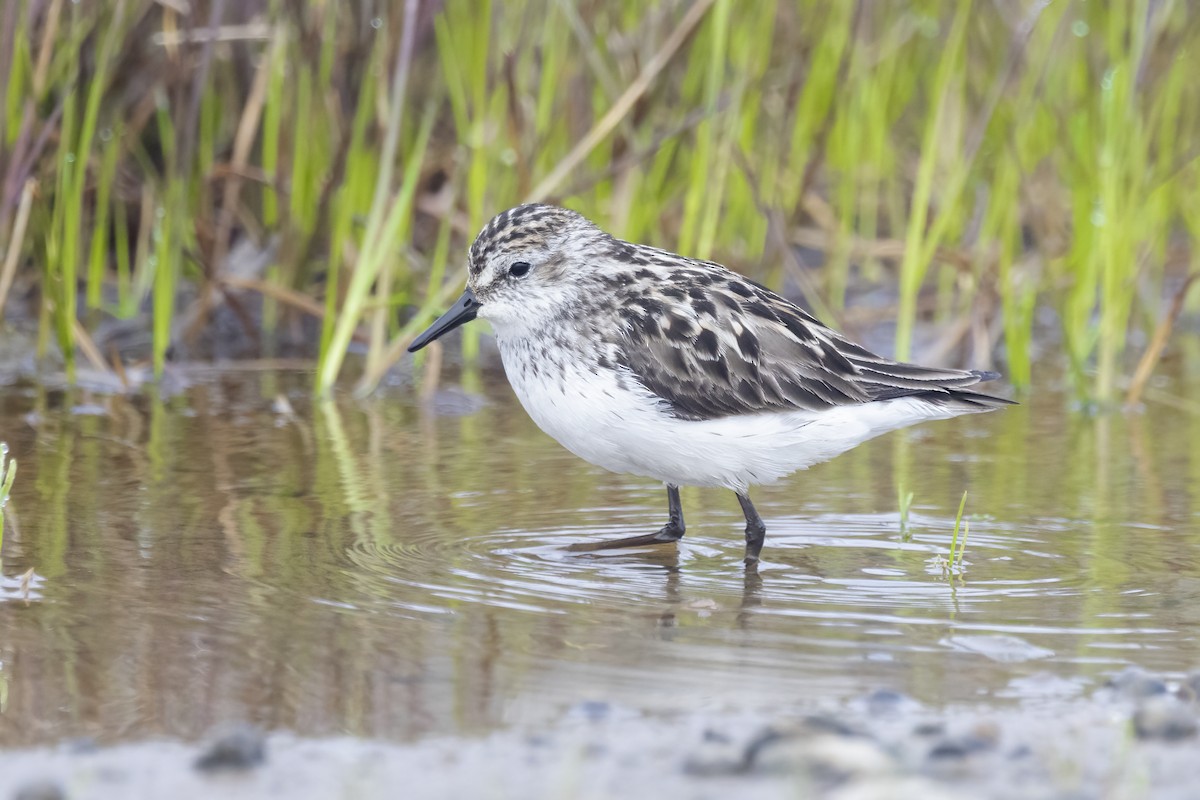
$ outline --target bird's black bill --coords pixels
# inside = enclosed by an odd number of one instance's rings
[[[418,335],[408,347],[408,352],[415,352],[452,330],[476,318],[479,303],[471,290],[467,288],[453,306],[435,321],[425,331]]]

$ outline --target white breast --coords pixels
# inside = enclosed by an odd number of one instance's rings
[[[813,411],[772,412],[699,421],[675,418],[667,405],[651,394],[630,373],[595,367],[595,359],[579,360],[579,355],[541,343],[501,340],[501,352],[507,375],[520,402],[538,426],[574,454],[608,470],[653,478],[670,484],[721,487],[743,492],[748,486],[773,482],[795,471],[832,458],[877,435],[921,421],[956,416],[955,412],[918,399],[906,398]]]
[[[527,412],[540,428],[577,456],[611,471],[661,477],[639,467],[637,460],[630,457],[629,445],[632,438],[669,418],[657,409],[657,404],[648,393],[631,391],[636,385],[610,369],[600,369],[589,355],[588,363],[578,362],[579,355],[550,351],[524,342],[508,343],[501,339],[501,351],[506,373],[518,398]]]

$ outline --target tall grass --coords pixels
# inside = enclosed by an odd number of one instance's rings
[[[1033,381],[1040,319],[1056,319],[1063,357],[1081,397],[1115,398],[1139,351],[1131,331],[1154,331],[1184,273],[1200,223],[1200,83],[1200,27],[1180,2],[883,3],[800,0],[577,4],[568,0],[526,3],[408,0],[404,4],[174,3],[7,3],[0,30],[0,307],[11,285],[38,286],[44,343],[54,339],[70,374],[79,351],[99,370],[136,357],[96,342],[106,317],[150,316],[150,358],[161,375],[174,345],[192,340],[226,304],[265,354],[316,315],[317,391],[332,390],[356,345],[365,349],[358,387],[367,392],[403,354],[403,344],[457,291],[465,246],[490,214],[529,198],[569,204],[619,235],[722,261],[795,294],[826,320],[852,328],[895,317],[897,354],[984,366],[997,360],[1018,387]],[[261,275],[230,259],[240,241],[268,254]],[[894,307],[868,311],[860,299],[880,285],[894,292]],[[466,360],[476,358],[478,329],[470,327],[463,346]]]

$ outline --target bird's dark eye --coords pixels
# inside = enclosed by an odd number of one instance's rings
[[[522,261],[519,261],[512,264],[509,269],[509,274],[514,277],[522,277],[530,271],[531,267],[530,263]]]

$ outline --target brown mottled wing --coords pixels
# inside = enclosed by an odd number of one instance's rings
[[[638,282],[617,293],[622,328],[615,338],[619,363],[631,371],[647,389],[669,404],[676,417],[703,420],[750,413],[807,409],[814,410],[904,396],[921,395],[989,407],[1007,402],[961,389],[993,375],[982,373],[930,368],[894,362],[854,344],[770,290],[709,263],[691,262],[691,268],[672,270],[669,281]]]

